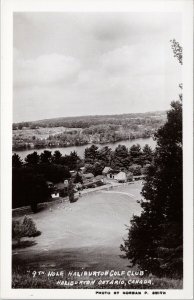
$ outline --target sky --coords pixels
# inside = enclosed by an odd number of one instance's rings
[[[39,12],[31,13],[14,13],[13,40],[13,122],[29,121],[59,117],[89,115],[116,114],[165,110],[170,108],[170,102],[178,98],[179,90],[178,85],[181,81],[181,66],[173,55],[170,40],[174,38],[181,43],[181,17],[179,13],[156,13],[137,12],[95,13]]]

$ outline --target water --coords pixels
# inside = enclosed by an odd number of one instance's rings
[[[19,151],[13,151],[13,153],[16,153],[23,159],[29,154],[34,152],[35,151],[39,154],[45,150],[53,151],[51,152],[54,153],[54,151],[59,150],[63,156],[65,155],[69,155],[71,151],[76,151],[79,157],[80,156],[82,159],[84,156],[84,152],[86,148],[91,146],[89,143],[88,145],[76,146],[66,147],[52,148],[35,149]],[[124,145],[128,148],[135,144],[139,144],[142,148],[143,147],[147,144],[153,149],[155,148],[156,144],[156,143],[151,137],[143,139],[127,140],[114,143],[100,144],[94,144],[100,148],[104,147],[105,146],[109,146],[113,151],[119,144]]]

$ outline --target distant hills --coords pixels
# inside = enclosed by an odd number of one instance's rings
[[[166,111],[153,111],[155,112],[137,113],[118,114],[110,115],[95,115],[81,116],[63,117],[46,119],[34,121],[25,122],[13,123],[13,129],[21,129],[24,127],[36,128],[37,127],[56,127],[63,126],[69,128],[85,128],[89,127],[93,125],[107,124],[122,125],[126,124],[128,122],[133,123],[133,120],[137,120],[137,122],[143,119],[145,120],[152,119],[152,120],[157,119],[163,120],[166,119]]]
[[[110,115],[81,116],[73,117],[65,117],[40,120],[31,122],[13,123],[13,151],[31,149],[50,148],[74,146],[78,146],[90,144],[100,144],[113,143],[121,141],[142,138],[147,138],[152,137],[157,130],[166,122],[166,112],[156,111],[157,112],[137,113]]]

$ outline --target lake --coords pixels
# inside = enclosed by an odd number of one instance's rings
[[[35,151],[39,154],[45,150],[48,150],[53,152],[54,154],[54,151],[59,150],[63,156],[65,155],[69,155],[71,151],[76,151],[79,157],[80,156],[82,159],[84,156],[84,152],[86,148],[91,146],[91,144],[87,144],[89,145],[76,146],[66,147],[52,148],[34,149],[19,151],[13,151],[13,153],[16,153],[23,159],[29,154],[34,152]],[[152,140],[154,139],[150,137],[151,138],[145,138],[143,139],[141,138],[133,140],[127,140],[114,143],[100,144],[94,144],[100,148],[104,147],[105,146],[109,146],[113,151],[119,144],[124,145],[128,148],[135,144],[139,144],[142,147],[144,147],[146,143],[147,144],[153,149],[154,149],[156,145],[156,141]]]

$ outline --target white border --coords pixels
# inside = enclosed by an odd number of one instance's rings
[[[136,0],[137,1],[129,0],[43,0],[2,0],[1,6],[2,10],[1,27],[2,31],[1,56],[1,116],[1,218],[1,298],[6,299],[67,299],[135,299],[192,299],[193,291],[193,235],[192,231],[193,225],[193,151],[193,63],[193,0],[158,1]],[[13,47],[12,42],[13,34],[12,27],[13,23],[12,16],[15,11],[78,11],[82,12],[99,11],[114,11],[118,12],[123,11],[147,11],[182,12],[183,20],[183,42],[184,54],[183,77],[184,94],[183,101],[183,114],[184,124],[183,128],[184,174],[184,286],[183,290],[165,290],[167,295],[156,296],[152,295],[149,290],[147,295],[118,295],[114,295],[112,290],[111,295],[96,295],[95,290],[77,289],[73,290],[45,289],[11,289],[11,173],[12,141],[12,62]]]

